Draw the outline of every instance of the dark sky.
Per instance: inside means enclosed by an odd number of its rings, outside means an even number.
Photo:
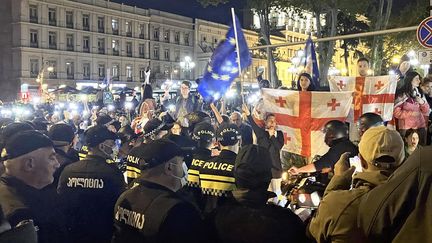
[[[127,5],[135,6],[143,8],[151,8],[177,14],[194,18],[198,18],[212,21],[225,24],[229,24],[231,21],[231,15],[230,8],[233,7],[236,9],[236,13],[241,19],[242,15],[242,11],[241,10],[245,8],[245,4],[246,0],[232,0],[228,3],[214,7],[210,6],[204,9],[197,0],[111,0],[112,2],[123,3]]]

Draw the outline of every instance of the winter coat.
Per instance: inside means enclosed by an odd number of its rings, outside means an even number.
[[[427,121],[425,117],[429,116],[430,109],[429,105],[426,101],[421,106],[416,100],[411,97],[405,95],[400,97],[396,100],[393,113],[394,117],[398,119],[398,129],[402,129],[405,130],[413,128],[413,129],[424,128],[427,126]]]

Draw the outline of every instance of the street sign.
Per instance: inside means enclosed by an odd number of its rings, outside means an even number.
[[[432,48],[432,16],[427,18],[421,22],[417,29],[417,38],[420,44],[421,45],[426,48]]]
[[[432,64],[432,50],[425,49],[418,52],[418,56],[419,64],[422,65],[428,65]]]

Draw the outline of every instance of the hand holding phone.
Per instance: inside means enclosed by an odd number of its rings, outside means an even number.
[[[363,171],[363,167],[362,167],[360,158],[358,156],[354,156],[356,157],[349,158],[350,167],[355,167],[355,172],[361,172]]]

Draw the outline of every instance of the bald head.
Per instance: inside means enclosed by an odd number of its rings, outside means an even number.
[[[232,123],[238,126],[239,127],[241,126],[242,122],[242,117],[240,113],[236,111],[231,114],[230,119],[231,123]]]

